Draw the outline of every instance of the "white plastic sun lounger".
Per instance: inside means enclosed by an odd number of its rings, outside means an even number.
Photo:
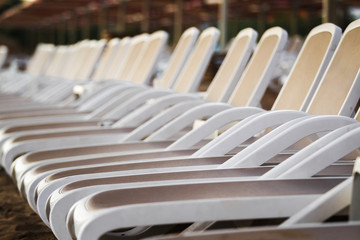
[[[90,178],[86,180],[73,181],[72,183],[67,184],[53,192],[50,199],[43,201],[42,196],[49,186],[43,188],[44,184],[40,184],[38,190],[38,211],[41,217],[46,221],[49,216],[52,229],[57,237],[66,236],[66,231],[65,218],[71,206],[78,200],[93,193],[113,189],[119,189],[168,185],[175,184],[203,183],[210,182],[232,181],[256,179],[270,171],[271,167],[267,166],[263,167],[214,169],[202,170],[174,171],[144,174],[126,173],[126,168],[124,165],[124,170],[122,174],[116,177],[108,178]],[[320,145],[325,146],[335,140],[340,136],[352,130],[360,127],[360,124],[353,124],[352,127],[347,126],[334,131],[302,150],[283,162],[292,163],[294,159],[303,160],[319,149]],[[350,175],[352,167],[347,164],[339,164],[326,168],[326,161],[321,164],[324,170],[318,169],[310,173],[318,177],[326,177],[338,175],[343,176]],[[59,181],[66,176],[70,177],[70,175],[59,173],[48,178],[48,183]],[[67,173],[81,174],[81,170],[77,171],[70,171]],[[279,167],[283,171],[287,171],[283,167]],[[279,165],[273,168],[273,170],[278,169]],[[263,180],[273,178],[259,178]],[[308,162],[316,158],[312,157]]]
[[[226,160],[231,157],[208,158],[207,162],[202,158],[192,158],[187,161],[179,159],[178,160],[165,162],[160,160],[158,162],[138,163],[97,167],[86,169],[75,169],[68,171],[59,172],[45,179],[38,185],[35,197],[37,200],[39,214],[43,217],[45,216],[45,206],[50,196],[51,192],[55,191],[56,200],[63,195],[67,195],[71,189],[76,191],[69,194],[68,201],[72,202],[80,197],[100,189],[110,189],[117,185],[121,186],[127,183],[134,182],[143,186],[145,182],[152,181],[176,180],[187,179],[190,181],[203,181],[209,178],[239,178],[253,176],[261,179],[284,178],[284,173],[296,165],[310,154],[346,133],[360,127],[360,125],[348,118],[348,123],[343,123],[345,126],[333,131],[280,164],[272,170],[268,167],[258,167],[260,163],[249,165],[244,165],[244,161],[240,161],[238,165],[232,165],[226,164]],[[286,133],[282,134],[282,129],[278,128],[268,135],[264,137],[264,142],[272,142],[274,146],[287,140],[288,136],[294,135],[294,131],[303,131],[300,127],[305,128],[316,121],[323,124],[335,117],[320,116],[313,119],[307,119],[302,123],[294,124],[292,132],[288,129]],[[334,166],[334,170],[327,170],[322,174],[329,175],[333,175],[340,166],[341,174],[348,174],[348,165],[341,165],[339,166]],[[193,166],[190,161],[194,161],[198,166],[205,165],[210,170],[198,170],[199,168],[190,169],[187,172],[176,169],[180,167]],[[307,177],[314,175],[321,171],[325,166],[321,165],[319,168],[312,167],[313,171],[307,171]],[[287,178],[292,178],[305,177],[304,173],[298,174],[300,171],[295,170],[295,173],[288,174]],[[72,181],[71,188],[66,187],[65,190],[54,191],[57,187],[61,186]],[[266,146],[262,147],[260,145],[258,153],[262,152],[263,156],[267,154]],[[155,174],[145,174],[151,168],[156,168],[160,168],[159,171],[151,171]],[[218,170],[214,170],[215,164],[220,164]],[[239,157],[245,154],[238,154],[232,161]],[[110,178],[112,171],[118,171],[113,174],[114,177]],[[281,132],[277,135],[274,135],[275,132]],[[322,123],[318,120],[323,118]],[[271,155],[266,159],[271,159]],[[102,173],[96,175],[95,172]],[[81,179],[89,179],[85,180],[78,181]],[[247,169],[238,169],[243,167]],[[179,163],[181,160],[183,164]],[[250,167],[255,169],[248,169]],[[61,216],[57,214],[54,216]]]
[[[66,110],[70,112],[75,112],[81,103],[85,102],[89,98],[95,96],[94,91],[100,91],[105,87],[97,87],[96,89],[92,87],[91,96],[85,97],[81,96],[81,100],[76,100],[69,103],[63,102],[60,104],[46,104],[44,107],[35,105],[27,107],[16,106],[17,108],[10,111],[6,112],[6,116],[9,116],[9,113],[16,114],[15,116],[25,117],[34,116],[43,116],[53,114],[61,114],[62,109]],[[121,40],[117,38],[113,38],[106,45],[104,52],[100,57],[96,66],[92,71],[95,73],[91,73],[91,81],[90,83],[95,82],[105,74],[106,66],[113,62],[116,54],[121,54],[120,50],[124,47],[129,48],[130,38],[126,38],[125,40]],[[73,90],[74,94],[79,94],[76,90],[78,86],[75,86]],[[3,117],[5,113],[1,113],[0,116]],[[90,109],[86,109],[83,111],[90,111]],[[59,64],[55,64],[53,65],[59,66]],[[124,57],[125,53],[121,56]],[[90,95],[89,93],[86,95]],[[102,104],[101,102],[98,104]]]
[[[20,86],[23,81],[27,81],[33,77],[41,75],[47,66],[46,62],[50,62],[54,55],[55,49],[54,45],[50,44],[38,44],[25,72],[13,72],[13,69],[1,73],[1,86],[0,84],[1,91],[1,95],[2,99],[12,99],[17,98],[20,93],[16,93],[21,87],[14,86],[14,77]]]
[[[51,62],[51,64],[45,73],[48,77],[39,77],[22,86],[21,84],[17,87],[30,88],[32,94],[31,98],[13,98],[9,101],[1,102],[2,116],[7,108],[11,112],[16,111],[16,105],[24,105],[29,107],[32,99],[34,105],[36,101],[37,104],[45,102],[50,103],[59,101],[68,96],[71,88],[75,82],[71,79],[82,80],[86,80],[89,76],[100,54],[105,43],[104,39],[99,41],[84,41],[74,46],[68,47],[68,49],[63,49],[66,47],[59,47],[59,50]],[[16,79],[13,79],[13,85],[18,85]],[[28,92],[26,96],[30,96]]]
[[[180,72],[189,56],[194,49],[195,44],[199,34],[199,30],[194,27],[191,27],[184,31],[184,32],[180,38],[173,52],[166,70],[159,80],[162,84],[156,87],[171,88],[173,83],[178,76],[179,72]],[[128,62],[135,61],[130,59],[124,59],[123,55],[127,51],[128,47],[119,46],[120,53],[113,53],[112,62],[108,61],[101,66],[99,66],[99,74],[94,74],[92,83],[90,87],[92,89],[94,84],[97,88],[99,84],[103,85],[104,83],[117,84],[116,80],[113,79],[121,79],[126,77],[125,73],[129,74],[130,72],[123,63]],[[120,41],[129,41],[131,38],[125,38]],[[84,87],[88,89],[88,86]]]
[[[42,108],[34,113],[32,112],[32,108],[21,111],[17,111],[15,116],[25,118],[32,116],[39,118],[40,116],[59,115],[64,115],[63,110],[73,111],[73,114],[77,113],[81,115],[89,115],[93,111],[106,103],[117,94],[121,89],[120,83],[128,83],[128,81],[117,81],[115,85],[113,80],[111,85],[107,84],[103,84],[100,86],[92,88],[91,94],[87,94],[76,102],[70,104],[54,106],[49,106],[46,108]],[[130,62],[130,57],[139,57],[140,53],[144,54],[148,53],[147,58],[141,58],[142,62],[137,63],[133,61],[131,64],[127,65],[127,69],[129,72],[133,68],[138,67],[143,69],[144,76],[146,79],[142,78],[137,81],[147,80],[147,75],[151,75],[156,61],[156,57],[162,48],[152,44],[152,49],[147,49],[147,48],[146,41],[151,41],[147,43],[150,46],[152,41],[162,40],[166,40],[166,34],[162,32],[152,34],[152,39],[148,39],[148,35],[143,35],[134,37],[132,46],[127,46],[130,44],[129,39],[125,39],[125,41],[121,43],[121,47],[126,47],[130,48],[128,55],[122,57],[128,57]],[[144,62],[148,63],[148,66],[137,66]],[[149,50],[153,53],[154,55],[149,55]],[[10,120],[12,115],[7,115],[6,115]],[[104,55],[105,61],[107,55]],[[74,89],[78,89],[77,85]],[[156,56],[152,59],[153,56]],[[130,51],[135,50],[137,51]]]
[[[357,214],[358,204],[355,200],[359,193],[357,187],[359,172],[357,170],[354,177],[351,177],[329,191],[325,193],[307,206],[296,213],[278,227],[271,226],[263,227],[247,227],[239,229],[233,229],[202,231],[188,231],[179,235],[171,236],[159,236],[148,239],[170,240],[201,239],[217,239],[221,238],[232,239],[289,239],[289,235],[293,239],[304,239],[304,235],[308,239],[344,239],[358,239],[360,232],[360,222]],[[349,221],[324,222],[328,217],[336,214],[338,210],[343,210],[337,206],[345,207],[350,205]]]
[[[263,56],[261,53],[260,48],[264,48],[269,47],[269,44],[275,46],[273,47],[282,48],[279,46],[279,42],[283,43],[283,38],[278,38],[282,41],[277,42],[276,40],[274,43],[272,36],[277,36],[280,32],[284,37],[284,32],[277,29],[273,29],[264,39],[263,42],[265,44],[260,44],[258,48],[258,54],[253,55],[255,56],[250,68],[249,66],[244,76],[246,76],[239,80],[244,83],[248,81],[253,81],[254,77],[255,76],[259,79],[257,80],[261,82],[264,78],[262,78],[262,73],[258,71],[263,68],[263,71],[268,71],[270,63],[272,63],[272,60],[277,60],[272,54],[276,53],[278,52],[269,53],[267,49],[265,52],[265,55],[268,58],[268,62],[264,64],[264,59],[259,59],[257,58]],[[192,112],[198,112],[198,116],[191,116],[191,118],[195,118],[209,116],[210,114],[214,114],[220,110],[227,109],[232,105],[223,105],[225,104],[219,106],[215,104],[210,104],[210,107],[206,108],[207,106],[203,108],[197,109],[193,109]],[[213,92],[215,95],[219,89],[210,87],[210,93]],[[264,88],[260,90],[256,88],[256,85],[252,86],[255,87],[253,91],[259,94],[259,92],[264,91]],[[237,100],[237,96],[233,96],[229,103],[232,103]],[[260,60],[262,68],[257,68],[258,67],[255,63]],[[219,74],[219,78],[216,78],[214,84],[219,80],[221,85],[222,76],[221,78]],[[98,143],[99,136],[95,135],[94,143]],[[235,66],[231,64],[231,68],[236,71],[238,66]],[[228,75],[228,72],[221,71],[219,73]],[[224,87],[222,93],[229,94],[225,91]],[[255,67],[258,72],[254,75]],[[245,90],[245,94],[249,94],[248,91]],[[254,94],[255,97],[258,98],[258,94]],[[225,70],[229,68],[227,67],[222,69]],[[269,42],[264,40],[268,38]],[[247,81],[241,81],[245,79],[246,77]],[[269,77],[264,79],[268,81]],[[241,83],[237,87],[241,87]],[[232,59],[232,54],[229,59]],[[267,84],[266,81],[262,84]],[[208,94],[209,98],[212,95]],[[178,115],[182,112],[178,112],[177,115]],[[165,115],[166,118],[170,115]],[[249,114],[254,113],[250,111]],[[269,34],[272,32],[274,35]],[[208,112],[210,108],[211,112]],[[260,86],[263,87],[261,83]],[[160,122],[155,122],[157,124]],[[234,76],[231,78],[234,79]],[[254,59],[258,59],[257,61]],[[160,125],[156,125],[159,126],[160,128]],[[248,36],[247,37],[249,40]]]
[[[356,128],[306,158],[297,168],[304,175],[298,174],[295,178],[303,178],[295,180],[289,179],[290,174],[284,180],[250,181],[217,181],[213,183],[203,183],[179,184],[111,190],[98,193],[83,199],[74,205],[68,217],[68,225],[70,233],[78,239],[96,239],[108,231],[138,226],[142,226],[207,221],[289,217],[324,193],[342,182],[344,178],[320,178],[306,179],[307,171],[311,170],[312,174],[318,170],[319,163],[324,166],[335,161],[341,156],[347,154],[360,146],[360,128]],[[315,160],[317,166],[314,171],[312,169]],[[317,218],[318,214],[310,214]],[[321,214],[321,218],[327,214]],[[306,162],[310,166],[305,166]],[[339,207],[343,206],[342,202]]]
[[[186,141],[183,141],[182,139],[178,141],[180,142],[174,143],[174,145],[168,150],[173,149],[171,150],[180,149],[184,149],[183,146],[184,146],[184,142],[188,142]],[[185,139],[193,139],[189,141],[187,146],[186,147],[188,148],[197,143],[197,141],[201,140],[201,137],[200,139],[199,136],[196,138],[192,137],[190,138],[186,137]],[[289,80],[289,82],[295,82],[292,84],[296,84],[296,79],[298,79],[300,78],[299,73],[295,74],[297,72],[295,71],[294,70],[294,75],[291,75],[295,78],[289,78],[294,80]],[[313,72],[308,71],[307,73],[310,74],[306,76],[309,78],[314,79],[317,73],[316,71],[311,71]],[[299,62],[303,64],[304,62],[308,61],[307,57],[308,56],[304,55],[303,56]],[[316,44],[311,46],[313,47],[317,47],[315,48],[318,49],[317,38],[314,38],[314,42]],[[251,114],[256,113],[250,109],[249,111],[245,109],[245,113],[248,112],[248,114]],[[323,59],[321,59],[320,62],[317,62],[318,66],[321,66],[321,68],[325,68],[323,67],[325,66],[321,65]],[[301,97],[298,95],[292,95],[295,96],[297,98],[302,98],[302,99],[306,98],[306,94]],[[323,52],[325,58],[324,62],[329,61],[326,58],[327,55],[325,50],[325,52]],[[171,124],[170,126],[166,126],[162,129],[166,129],[170,128],[171,130]],[[182,123],[184,121],[181,118],[178,120],[177,121]],[[89,154],[90,149],[86,149],[87,153]],[[225,124],[228,122],[221,122],[221,124]],[[230,117],[228,120],[230,122],[232,121]],[[208,134],[207,132],[204,133],[207,134],[203,136],[205,136],[209,135]],[[195,134],[192,134],[192,136],[196,136],[196,132]],[[81,150],[77,149],[76,152],[78,152]],[[293,85],[291,84],[287,85],[289,86],[289,87]],[[57,155],[57,157],[60,157],[62,155]],[[312,84],[308,84],[309,88],[311,85]],[[210,133],[211,133],[212,129],[211,128],[209,133]],[[217,124],[216,126],[222,126],[218,124]],[[37,155],[41,156],[39,154],[35,154],[37,157]],[[332,33],[333,31],[336,28],[333,28]],[[206,129],[204,126],[202,129]],[[161,128],[160,132],[163,132]],[[329,41],[328,43],[332,42],[333,41]],[[280,98],[281,96],[281,95],[285,95],[281,93]],[[279,103],[283,101],[278,101]],[[63,155],[64,157],[68,155]],[[189,143],[192,144],[192,145],[189,145]],[[325,47],[325,49],[329,49],[327,48]],[[224,118],[222,119],[226,119],[228,118]],[[177,127],[179,126],[174,125]],[[243,117],[245,116],[243,115],[242,115]],[[66,152],[64,151],[63,151],[64,153]],[[331,51],[331,46],[330,49]],[[128,145],[127,148],[129,147]],[[99,152],[102,153],[104,152]],[[330,39],[332,39],[331,37]],[[254,67],[256,67],[255,65]],[[246,116],[246,114],[244,115]],[[174,128],[173,126],[172,128]],[[202,134],[204,134],[203,132]],[[156,138],[155,140],[157,140]],[[121,150],[120,148],[119,150]],[[130,148],[129,150],[131,150]],[[72,153],[74,153],[73,151]],[[47,156],[49,156],[48,154]],[[11,163],[10,161],[9,163]],[[111,147],[110,148],[111,150]]]
[[[29,89],[23,89],[27,86],[30,85],[32,80],[34,80],[34,77],[40,77],[47,68],[49,64],[45,64],[45,62],[53,62],[60,58],[60,57],[64,52],[65,50],[63,46],[55,48],[53,45],[47,44],[43,44],[38,46],[35,52],[32,60],[30,61],[27,73],[20,73],[6,72],[2,74],[2,82],[1,87],[2,91],[2,95],[5,100],[15,100],[19,101],[19,96],[28,97],[29,93]]]
[[[129,66],[123,72],[131,76],[131,79],[141,82],[148,81],[150,76],[153,71],[153,67],[159,51],[155,50],[159,48],[156,44],[158,44],[157,37],[164,37],[159,33],[155,34],[152,46],[150,43],[147,47],[147,52],[142,53],[147,56],[140,58],[141,61],[137,64],[133,64],[131,61]],[[104,107],[98,104],[94,105],[94,100],[90,101],[80,108],[79,107],[80,112],[86,111],[97,107],[97,111],[87,115],[81,114],[75,116],[75,120],[77,117],[84,120],[94,118],[98,118],[111,108],[124,101],[124,99],[117,97],[119,99],[112,99],[109,103],[109,99]],[[185,33],[187,35],[185,39],[185,44],[179,44],[183,47],[187,47],[189,49],[184,49],[184,53],[178,51],[179,55],[180,53],[187,55],[191,48],[192,44],[196,38],[197,32],[190,28],[190,31]],[[135,89],[127,89],[130,88],[134,88],[134,85],[129,85],[127,86],[120,86],[120,90],[128,90],[128,93],[123,94],[122,98],[126,98],[130,94],[134,95],[138,91],[144,90],[139,86]],[[114,93],[118,95],[119,88],[118,90],[116,86],[110,86],[109,92],[113,95],[110,95],[114,97]],[[39,121],[56,122],[57,118],[51,118],[49,119],[36,119]],[[67,116],[64,116],[59,118],[58,123],[61,119],[62,122],[66,121],[68,122],[70,121]],[[129,53],[128,56],[138,56],[138,54]],[[132,70],[128,70],[133,65],[138,66]],[[26,119],[22,119],[17,121],[26,123]],[[92,124],[95,125],[99,122],[99,119]],[[128,62],[133,59],[130,57],[126,60]],[[139,67],[144,71],[136,71]],[[211,33],[211,29],[204,34],[206,37],[206,33]],[[204,51],[209,50],[210,52],[210,49],[205,47]],[[174,65],[170,70],[174,72]],[[217,38],[211,40],[215,43]],[[107,92],[105,92],[105,96],[110,94]],[[140,48],[137,47],[133,50],[137,50]],[[35,126],[29,126],[30,129]],[[179,61],[180,66],[183,64]],[[74,117],[70,120],[74,121]],[[127,63],[122,65],[128,65]],[[63,117],[66,118],[62,120]]]
[[[185,76],[182,82],[187,84],[191,89],[193,85],[192,83],[195,79],[197,82],[200,78],[200,69],[205,67],[203,65],[207,63],[209,59],[209,55],[212,49],[215,44],[217,37],[216,31],[210,31],[214,29],[209,29],[209,31],[204,33],[203,37],[199,43],[197,49],[194,53],[191,59],[193,63],[193,61],[199,61],[204,60],[205,63],[199,63],[193,64],[186,68],[184,72],[188,75],[191,71],[197,76],[190,79]],[[33,125],[26,127],[20,127],[20,130],[45,129],[46,127],[51,128],[51,126],[59,128],[60,127],[70,127],[74,128],[79,127],[82,125],[85,127],[93,126],[99,124],[99,120],[90,122],[78,122],[78,124],[70,122],[64,123],[63,124],[59,123],[52,125],[47,124],[46,126],[40,125],[37,127]],[[255,40],[255,36],[250,30],[244,32],[243,37],[247,36],[248,33],[251,41],[248,44],[244,46],[245,53],[241,51],[243,59],[240,62],[241,67],[244,67],[244,64],[247,60],[247,58],[250,54],[250,52]],[[131,105],[131,100],[121,105],[117,108],[130,110],[137,105],[126,107],[126,105]],[[175,74],[177,74],[176,66],[173,64],[169,70]],[[183,99],[192,99],[197,98],[194,96],[184,96]],[[231,84],[237,80],[234,76],[230,80],[229,84]],[[128,94],[123,95],[123,100],[129,97]],[[191,46],[184,45],[182,41],[181,46],[191,48]],[[177,59],[180,61],[179,64],[182,65],[183,59]],[[193,37],[185,40],[189,40],[193,43]],[[192,31],[191,31],[192,36],[197,33]],[[171,92],[164,91],[162,92],[167,94]],[[111,118],[112,119],[116,118],[114,114]],[[7,138],[7,136],[3,137],[3,141]],[[12,128],[11,132],[17,129]],[[169,75],[167,80],[171,80]],[[126,114],[123,110],[121,114]],[[4,130],[5,134],[9,130]],[[234,66],[239,68],[237,70],[241,68],[236,65]],[[179,54],[174,57],[179,57]],[[180,54],[182,52],[176,51]],[[140,105],[140,102],[136,103]],[[116,115],[120,115],[117,112]],[[147,100],[144,99],[140,101]],[[115,103],[110,103],[113,105]],[[59,131],[62,132],[63,130]]]
[[[49,118],[52,119],[56,119],[64,121],[71,119],[73,122],[75,118],[80,118],[80,119],[84,117],[84,114],[73,114],[71,115],[59,116],[44,118],[38,117],[40,118],[31,118],[31,121],[40,122],[49,122]],[[6,122],[11,125],[14,124],[16,123],[14,122],[22,122],[26,123],[29,119],[30,122],[29,118],[20,118],[22,119],[18,119],[14,120],[15,119],[9,120],[4,120],[2,123]],[[153,46],[154,47],[157,45]],[[161,43],[160,45],[162,45]]]
[[[256,35],[254,31],[250,29],[243,31],[239,36],[239,43],[235,47],[238,52],[234,52],[231,56],[233,61],[235,57],[241,61],[237,61],[229,67],[223,69],[217,76],[218,76],[214,81],[213,87],[210,88],[208,94],[206,98],[215,101],[219,100],[221,101],[226,100],[229,93],[229,89],[231,89],[236,81],[238,80],[238,76],[247,61],[254,43],[255,43]],[[233,75],[227,79],[228,83],[223,85],[222,76],[225,74],[229,74],[232,73]],[[197,71],[192,64],[193,68],[188,70],[192,71]],[[192,58],[195,60],[200,60],[197,58]],[[221,88],[215,87],[221,85]],[[189,81],[186,77],[184,80]],[[202,103],[198,101],[197,104]],[[194,99],[192,96],[190,99]],[[164,103],[167,104],[169,101]],[[167,107],[165,105],[162,107]],[[201,48],[200,51],[201,54]]]
[[[97,81],[103,79],[105,79],[106,72],[108,67],[113,61],[119,50],[121,41],[119,38],[112,38],[107,44],[105,48],[101,58],[99,61],[97,66],[93,72],[91,76],[92,81]]]
[[[132,141],[134,140],[141,139],[141,137],[145,137],[147,135],[142,134],[141,136],[140,134],[140,138],[137,136],[139,138],[134,138],[134,136],[136,136],[140,130],[139,128],[137,131],[136,129],[136,133],[132,133],[134,134],[130,137],[127,137],[127,140],[132,140]],[[281,109],[281,107],[282,107],[286,108],[283,103],[286,102],[292,102],[290,101],[282,101],[278,104],[276,105],[282,106],[279,108]],[[156,138],[152,138],[158,140],[161,138],[158,137]],[[297,104],[301,104],[301,101],[297,101],[300,102]],[[298,75],[298,73],[294,73],[297,75]],[[135,121],[135,119],[131,119],[134,121]],[[288,86],[291,87],[291,84]],[[317,65],[315,64],[311,66]],[[320,70],[322,71],[325,69]],[[283,106],[280,105],[283,104]],[[311,83],[310,80],[309,82]],[[312,77],[311,79],[313,79]],[[242,94],[241,96],[243,96]],[[256,98],[258,98],[257,96]],[[302,99],[301,97],[300,99]],[[164,130],[163,132],[165,132]],[[166,132],[168,132],[167,130]]]
[[[126,156],[125,155],[125,157],[126,157]]]
[[[293,239],[301,239],[305,238],[318,239],[334,238],[339,239],[346,237],[346,239],[358,239],[360,232],[360,226],[358,208],[359,204],[357,201],[359,194],[357,187],[359,183],[359,157],[355,164],[353,172],[353,176],[349,178],[337,186],[325,193],[305,207],[287,219],[277,227],[272,226],[268,227],[256,227],[237,229],[203,231],[211,224],[202,224],[207,227],[198,227],[192,226],[187,229],[178,235],[151,238],[154,239],[215,239],[223,238],[230,239],[240,239],[244,238],[249,239],[288,239],[289,235]],[[323,222],[347,207],[350,206],[349,213],[349,221],[341,221],[329,223],[323,223]],[[328,147],[323,152],[329,149]],[[333,144],[330,148],[334,147]]]
[[[88,79],[89,75],[90,76],[92,70],[93,69],[88,67],[87,69],[88,71],[79,71],[73,71],[73,73],[69,78],[69,79],[76,78],[74,79],[79,78]],[[156,38],[162,38],[164,37],[162,33],[162,32],[158,33],[155,33],[154,32],[152,41],[156,41]],[[91,109],[91,105],[88,104],[88,105],[82,108],[80,108],[80,112],[85,111],[85,112],[90,110]],[[51,113],[52,112],[56,113],[57,109],[53,110],[46,109],[46,113],[49,112]],[[145,35],[144,38],[138,40],[142,44],[146,39]],[[85,56],[89,57],[88,56],[84,54],[77,54],[78,57]],[[68,61],[66,64],[72,66],[71,61]],[[151,51],[155,51],[156,54],[156,46],[151,46],[155,48]],[[29,111],[25,112],[25,113],[23,117],[26,117],[26,113],[27,115]],[[144,69],[144,74],[148,73],[147,72],[147,69]],[[164,33],[165,35],[165,39],[164,39],[166,42],[166,34]],[[150,66],[153,63],[149,61]],[[84,75],[76,76],[82,73]],[[139,46],[139,50],[143,48]],[[80,63],[83,61],[75,61]],[[131,65],[135,65],[134,63]]]
[[[111,74],[112,75],[107,74],[107,77],[126,79],[130,77],[134,80],[140,82],[149,81],[149,76],[151,76],[154,68],[152,63],[154,62],[151,55],[149,55],[149,51],[154,51],[155,46],[151,46],[151,47],[148,52],[144,52],[140,53],[141,47],[139,46],[136,47],[134,46],[127,56],[119,59],[121,60],[125,59],[125,63],[118,66],[116,70],[112,69],[112,70],[108,72],[116,72]],[[170,72],[175,74],[181,68],[183,63],[190,51],[196,39],[198,34],[198,30],[194,28],[191,28],[184,32],[184,36],[180,39],[179,46],[177,53],[173,58],[177,60],[178,66],[174,66],[172,63],[172,68]],[[81,111],[89,111],[88,109],[90,106],[89,103],[87,108],[82,108]],[[145,39],[143,38],[147,36],[143,33],[140,38]],[[101,70],[104,68],[105,63],[100,66]],[[121,49],[123,53],[126,48],[124,49],[125,44]],[[95,77],[98,78],[100,77],[95,72]],[[99,85],[99,81],[96,81],[96,86]],[[137,58],[141,54],[145,56]],[[150,65],[150,68],[144,65],[145,64]],[[143,71],[137,71],[140,67]],[[104,103],[101,103],[96,106],[100,106]],[[130,39],[125,39],[126,43]],[[113,87],[114,82],[115,81],[111,81]],[[93,88],[94,84],[91,84],[91,88]],[[83,98],[80,102],[84,102]],[[141,72],[140,76],[136,76],[140,74]],[[85,100],[89,98],[88,96]],[[115,83],[118,85],[118,82]],[[169,78],[170,76],[166,76]]]

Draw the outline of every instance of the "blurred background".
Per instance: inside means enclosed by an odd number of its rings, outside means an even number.
[[[218,50],[223,49],[231,38],[235,36],[240,30],[246,27],[254,27],[260,34],[270,27],[277,25],[286,29],[290,36],[304,36],[315,26],[325,22],[333,22],[344,29],[348,23],[360,17],[360,0],[355,0],[0,0],[0,44],[8,45],[11,55],[31,54],[38,42],[61,44],[70,44],[86,38],[93,39],[130,36],[143,32],[152,32],[160,29],[165,30],[170,34],[170,45],[178,39],[185,28],[195,26],[202,30],[210,25],[220,28],[222,35]]]

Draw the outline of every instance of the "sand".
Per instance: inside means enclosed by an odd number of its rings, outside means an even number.
[[[19,239],[28,240],[43,239],[49,240],[56,239],[49,228],[43,223],[38,215],[31,209],[23,198],[19,194],[14,184],[7,174],[6,174],[2,168],[0,171],[0,240],[21,240]]]

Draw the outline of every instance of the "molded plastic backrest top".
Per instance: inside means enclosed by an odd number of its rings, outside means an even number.
[[[226,102],[229,98],[235,87],[243,71],[256,44],[257,32],[251,28],[246,28],[238,33],[236,37],[233,41],[230,48],[227,53],[227,54],[216,75],[212,81],[207,91],[206,101],[219,102]]]
[[[38,60],[36,64],[37,64],[37,66],[34,73],[33,71],[33,75],[35,76],[38,76],[45,75],[45,73],[50,66],[50,65],[54,58],[56,54],[56,49],[58,48],[51,44],[47,44],[44,47],[41,59]]]
[[[83,60],[82,65],[79,66],[79,69],[75,77],[76,80],[85,80],[89,79],[100,56],[103,51],[105,45],[107,41],[105,39],[101,39],[101,40],[96,41],[91,44],[89,51],[86,58],[84,59]]]
[[[193,49],[194,45],[199,34],[199,30],[194,27],[191,27],[185,31],[180,38],[173,52],[168,65],[159,82],[161,88],[171,88],[175,84],[175,80],[178,76],[185,62],[189,58],[190,53]]]
[[[188,60],[176,81],[174,88],[175,91],[182,93],[192,92],[197,91],[201,79],[204,73],[212,55],[214,51],[220,34],[219,30],[213,27],[209,27],[201,33],[194,50]]]
[[[56,76],[56,72],[61,64],[63,63],[61,61],[63,57],[64,59],[64,55],[68,54],[69,50],[70,52],[70,47],[64,46],[58,46],[54,48],[54,53],[52,54],[52,58],[47,61],[49,61],[48,65],[45,69],[43,73],[46,76]]]
[[[278,64],[279,55],[285,46],[287,39],[287,35],[286,31],[279,27],[273,27],[266,31],[261,38],[255,51],[237,85],[235,90],[230,98],[229,103],[238,106],[257,106],[267,87],[271,78],[272,70]]]
[[[272,110],[286,109],[297,110],[305,110],[320,81],[341,37],[341,29],[334,24],[326,23],[312,29],[304,43],[302,48],[295,62],[286,82],[282,88],[273,106]]]
[[[108,64],[110,65],[108,66],[104,76],[103,79],[116,79],[119,67],[120,66],[123,64],[124,64],[124,58],[125,60],[127,54],[129,51],[130,45],[132,41],[133,40],[129,37],[124,37],[126,38],[121,39],[119,46],[112,61]]]
[[[311,114],[318,114],[351,115],[359,98],[359,81],[356,81],[358,77],[358,73],[360,66],[360,19],[353,22],[347,27],[330,63],[322,79],[313,99],[311,101],[308,109],[306,110]]]
[[[92,76],[92,79],[96,81],[97,80],[105,79],[104,78],[105,74],[107,71],[111,62],[113,61],[118,49],[120,45],[120,39],[118,38],[113,38],[107,43],[103,53],[102,54],[97,67],[95,71]]]
[[[55,56],[56,48],[54,45],[50,44],[39,44],[36,49],[34,53],[33,57],[29,63],[27,69],[27,73],[33,76],[38,76],[42,74],[47,69],[43,68],[43,67],[46,62],[51,62],[51,61]],[[49,67],[49,65],[46,66]]]
[[[40,43],[36,46],[36,47],[32,56],[30,59],[30,61],[28,62],[26,71],[27,73],[35,76],[36,75],[38,75],[37,72],[39,68],[38,62],[41,60],[43,53],[46,44]],[[55,52],[55,47],[53,47],[54,49]]]
[[[104,40],[87,40],[89,41],[81,42],[80,45],[78,52],[79,51],[76,56],[72,63],[67,65],[69,69],[69,74],[66,75],[68,76],[62,76],[70,80],[79,79],[87,79],[87,75],[92,71],[92,65],[97,58],[95,59],[93,58],[98,57],[99,52],[98,51],[99,44],[103,47],[104,43],[105,44]]]
[[[7,57],[8,51],[8,50],[7,46],[3,45],[1,45],[0,48],[0,68],[2,67]]]
[[[151,78],[156,69],[157,62],[159,57],[167,43],[168,38],[168,34],[164,31],[156,31],[150,35],[149,39],[147,42],[143,52],[140,53],[140,57],[136,61],[129,76],[132,82],[142,84],[149,84]]]
[[[149,35],[145,33],[144,33],[133,38],[127,54],[126,55],[123,61],[123,64],[119,65],[118,71],[116,75],[116,79],[131,81],[128,77],[130,74],[132,68],[133,68],[137,58],[141,57],[140,53],[145,50],[144,49],[146,44],[145,44],[148,40],[149,39]]]
[[[60,76],[59,72],[61,68],[64,68],[66,61],[65,63],[65,59],[71,59],[71,57],[75,57],[74,56],[73,52],[75,52],[75,47],[73,46],[58,46],[56,49],[56,53],[55,51],[54,56],[51,60],[49,64],[49,66],[46,70],[44,74],[47,76],[54,76],[58,77]]]
[[[29,74],[33,74],[30,72],[34,71],[34,73],[37,69],[37,63],[41,57],[42,51],[42,47],[46,44],[40,43],[36,46],[36,47],[31,58],[30,59],[27,65],[26,72]]]
[[[90,59],[92,55],[92,54],[96,47],[96,40],[89,40],[88,43],[83,46],[80,47],[80,52],[77,57],[76,60],[76,61],[72,67],[72,74],[66,78],[70,80],[78,79],[78,75],[80,75],[82,70],[88,68],[87,64],[86,64],[89,58]]]
[[[96,40],[89,41],[91,40],[82,40],[82,41],[75,44],[72,48],[73,49],[74,49],[71,54],[73,56],[66,60],[65,66],[61,69],[60,73],[60,77],[71,80],[75,78],[78,71],[84,60],[88,55],[90,51],[88,50],[91,46],[95,41]]]
[[[77,71],[79,66],[79,62],[84,58],[84,54],[88,51],[89,47],[90,41],[84,41],[84,40],[76,44],[72,45],[65,49],[65,53],[62,55],[58,65],[59,67],[55,68],[53,77],[54,76],[61,77],[67,79],[73,79]]]

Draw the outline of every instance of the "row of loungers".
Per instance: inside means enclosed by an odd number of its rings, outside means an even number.
[[[257,32],[250,28],[241,30],[234,40],[223,62],[206,93],[195,93],[213,54],[220,32],[212,26],[200,33],[196,28],[188,28],[182,35],[173,52],[163,75],[158,79],[153,79],[157,64],[167,42],[167,33],[163,31],[108,41],[83,41],[71,46],[38,45],[26,73],[3,72],[0,76],[0,154],[2,167],[13,179],[21,194],[58,239],[111,239],[115,238],[136,239],[144,238],[159,239],[294,239],[329,238],[358,239],[360,235],[359,188],[360,159],[356,161],[360,144],[360,111],[356,109],[360,94],[360,20],[355,20],[343,31],[333,24],[327,23],[314,28],[307,36],[287,79],[270,111],[259,108],[260,101],[276,69],[287,42],[287,32],[279,27],[269,28],[257,42]],[[339,216],[346,216],[346,220],[339,221]]]

